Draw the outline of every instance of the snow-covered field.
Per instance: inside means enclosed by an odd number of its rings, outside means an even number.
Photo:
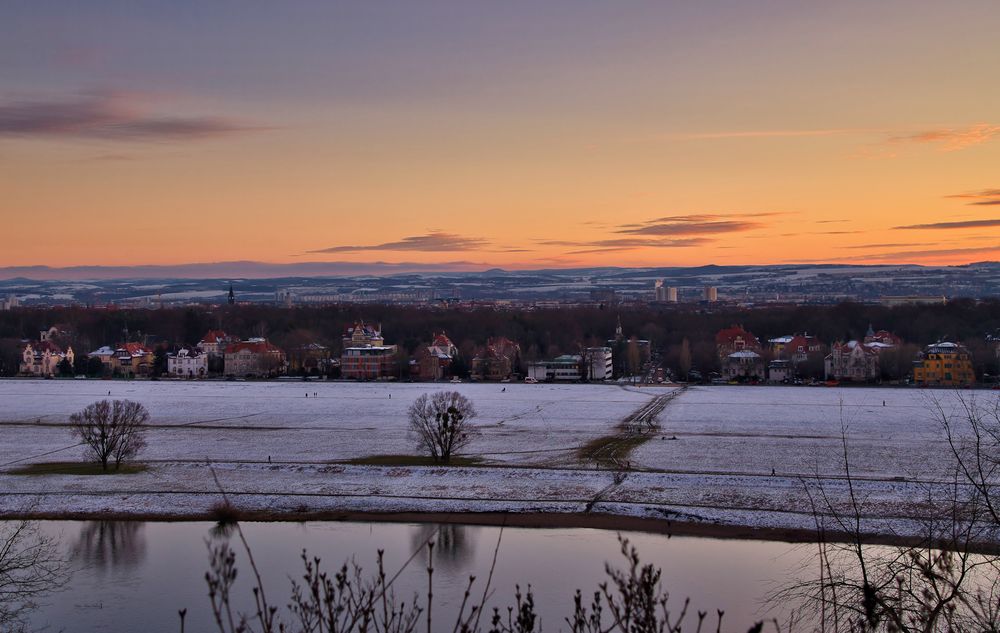
[[[800,478],[820,476],[835,499],[844,500],[842,428],[846,431],[852,469],[863,491],[872,531],[914,531],[927,485],[945,480],[950,463],[938,424],[929,409],[935,397],[949,410],[959,405],[955,392],[900,389],[839,389],[792,387],[692,387],[671,402],[659,417],[661,431],[631,455],[632,471],[623,483],[614,486],[613,475],[577,459],[576,449],[592,439],[613,434],[623,417],[672,387],[641,388],[595,385],[462,384],[458,385],[271,382],[141,382],[0,380],[0,513],[14,512],[32,502],[37,512],[153,514],[185,517],[204,513],[219,497],[205,461],[212,461],[224,487],[238,505],[264,511],[455,511],[580,512],[601,493],[592,511],[754,527],[809,528],[814,524]],[[109,395],[143,401],[153,416],[143,458],[152,468],[141,474],[102,477],[9,475],[3,472],[28,463],[80,460],[82,453],[66,424],[69,414]],[[415,453],[406,429],[406,407],[423,392],[457,388],[476,403],[480,433],[468,452],[484,459],[483,466],[461,468],[346,465],[333,462],[374,455]],[[978,399],[996,401],[997,392],[978,392]]]

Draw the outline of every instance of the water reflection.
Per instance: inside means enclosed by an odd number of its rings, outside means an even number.
[[[67,535],[65,552],[78,551],[79,561],[94,562],[78,572],[59,599],[33,614],[31,624],[36,629],[178,633],[177,610],[187,608],[187,631],[215,631],[205,580],[207,565],[205,541],[214,525],[208,522],[146,523],[121,528],[95,523],[46,522],[41,525],[47,533]],[[333,574],[346,559],[363,564],[366,579],[376,572],[375,551],[385,549],[385,567],[390,576],[399,573],[391,588],[401,598],[427,595],[426,558],[406,560],[432,534],[436,543],[434,586],[434,620],[454,624],[470,574],[478,577],[474,598],[483,591],[500,531],[499,527],[454,525],[432,526],[397,523],[242,523],[270,598],[288,618],[289,579],[303,577],[302,550],[322,559],[323,570]],[[766,591],[761,579],[786,579],[810,554],[801,548],[773,542],[728,541],[629,533],[644,560],[663,570],[663,587],[675,595],[678,607],[691,595],[691,616],[698,610],[725,609],[729,631],[761,618],[759,601]],[[573,594],[578,587],[588,595],[606,579],[605,562],[621,567],[623,563],[615,532],[577,528],[535,529],[505,527],[487,609],[515,605],[514,588],[531,586],[543,631],[566,630],[564,618],[573,612]],[[253,614],[255,607],[250,585],[254,578],[240,543],[234,543],[240,572],[234,587],[235,609]],[[123,541],[130,538],[131,555],[123,554]]]
[[[411,533],[411,549],[415,550],[425,547],[428,541],[433,540],[435,544],[434,551],[434,561],[435,567],[453,570],[460,570],[467,567],[474,561],[476,552],[476,529],[465,525],[448,523],[446,524],[421,524],[413,527]]]
[[[59,540],[39,529],[37,522],[20,521],[16,522],[0,522],[0,631],[10,631],[23,630],[27,625],[28,618],[40,605],[39,601],[58,590],[70,581],[71,572],[66,562],[60,555]]]
[[[71,552],[74,560],[103,571],[114,570],[125,570],[137,567],[145,560],[147,548],[144,522],[130,521],[90,521],[82,524],[79,534]]]

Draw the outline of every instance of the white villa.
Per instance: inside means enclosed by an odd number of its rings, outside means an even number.
[[[176,353],[167,354],[167,373],[172,376],[191,378],[192,377],[202,377],[208,374],[208,362],[209,354],[195,349],[189,349],[185,348],[180,350]]]

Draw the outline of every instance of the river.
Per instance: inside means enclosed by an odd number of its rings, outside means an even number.
[[[69,631],[119,631],[174,632],[179,630],[178,609],[187,609],[187,631],[214,631],[205,578],[208,567],[208,543],[219,538],[208,522],[99,522],[53,521],[40,523],[41,531],[56,538],[73,571],[65,589],[44,599],[31,618],[32,627]],[[301,551],[323,558],[323,567],[332,572],[349,558],[373,572],[378,548],[385,550],[386,572],[391,575],[429,538],[435,538],[434,607],[435,629],[450,630],[469,575],[477,576],[475,597],[481,594],[501,528],[484,526],[354,522],[250,523],[241,524],[263,576],[270,600],[284,609],[289,597],[290,578],[302,577]],[[642,560],[663,568],[662,585],[670,592],[673,609],[680,609],[686,596],[691,598],[691,611],[725,609],[724,630],[745,631],[753,621],[778,615],[763,602],[770,591],[807,570],[815,547],[778,542],[680,537],[643,533],[621,533],[638,548]],[[502,532],[489,607],[513,605],[515,584],[532,588],[544,631],[566,629],[564,618],[571,612],[573,592],[580,587],[587,599],[605,578],[605,561],[623,567],[617,532],[582,528],[505,528]],[[426,590],[426,556],[422,554],[404,570],[394,585],[398,597],[408,599]],[[251,601],[248,560],[235,539],[239,572],[235,592],[237,606],[249,609]]]

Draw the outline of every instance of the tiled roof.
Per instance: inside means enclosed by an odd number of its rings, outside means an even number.
[[[252,341],[242,341],[228,345],[225,350],[226,354],[237,353],[244,350],[259,354],[268,353],[280,353],[281,350],[266,340],[256,340]]]
[[[747,344],[759,345],[758,339],[751,333],[738,326],[734,326],[719,331],[716,335],[716,344],[730,344],[738,338],[742,338]]]
[[[203,338],[201,342],[210,344],[215,343],[224,342],[228,338],[225,332],[220,330],[209,330],[207,334]]]
[[[436,347],[453,347],[454,345],[444,332],[436,335],[434,338],[431,346]]]
[[[34,352],[39,353],[43,353],[47,351],[54,354],[62,353],[62,349],[56,344],[50,340],[48,341],[39,341],[28,343]]]

